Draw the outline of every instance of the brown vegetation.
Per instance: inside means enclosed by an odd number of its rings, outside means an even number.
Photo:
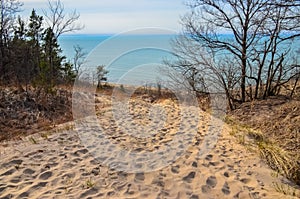
[[[72,119],[72,113],[71,111],[72,107],[71,102],[72,92],[66,89],[57,89],[50,94],[34,89],[30,89],[27,91],[22,91],[12,87],[9,88],[0,88],[0,141],[12,139],[17,139],[22,136],[38,132],[45,129],[53,127],[55,125],[69,121]]]
[[[300,103],[299,99],[290,99],[284,96],[278,96],[276,97],[270,97],[265,100],[258,100],[242,104],[239,108],[233,111],[228,118],[229,118],[231,124],[239,126],[237,130],[242,143],[242,144],[247,145],[247,139],[254,141],[263,160],[273,169],[280,174],[297,183],[300,184],[300,133]]]

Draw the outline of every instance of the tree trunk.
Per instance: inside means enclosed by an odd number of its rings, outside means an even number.
[[[261,75],[263,66],[259,66],[259,68],[256,81],[255,92],[254,99],[258,99],[259,96],[258,96],[260,84],[261,84]]]
[[[244,57],[242,60],[242,67],[241,82],[241,97],[242,95],[241,101],[244,102],[246,101],[246,60]]]

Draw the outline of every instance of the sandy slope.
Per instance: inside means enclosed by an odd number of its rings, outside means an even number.
[[[82,142],[82,135],[89,132],[83,128],[61,130],[46,137],[39,134],[25,138],[21,141],[17,142],[2,143],[0,149],[0,198],[137,198],[273,198],[288,198],[274,190],[272,183],[279,180],[271,176],[272,171],[254,154],[247,151],[230,136],[228,127],[224,127],[215,147],[203,156],[198,155],[202,150],[203,143],[211,123],[210,118],[207,114],[201,112],[199,116],[200,120],[198,127],[192,121],[187,118],[183,121],[182,131],[186,132],[198,128],[187,149],[176,161],[172,161],[162,168],[154,171],[148,171],[154,167],[158,167],[166,161],[159,161],[149,164],[140,160],[139,172],[128,173],[109,168],[104,164],[105,160],[96,159],[93,155],[97,154],[97,145],[98,140],[93,139]],[[123,129],[141,128],[140,131],[145,130],[137,124],[160,124],[159,121],[154,121],[149,115],[149,103],[137,100],[132,102],[132,117],[123,119],[122,125],[113,121],[112,109],[109,105],[109,100],[100,98],[98,118],[110,140],[129,151],[136,151],[138,155],[142,155],[168,145],[168,144],[176,134],[179,125],[182,121],[174,103],[164,102],[161,106],[166,110],[164,128],[150,136],[142,139],[124,134]],[[113,158],[111,154],[107,153],[107,159]],[[180,149],[180,141],[179,145],[171,147]],[[129,158],[124,155],[124,163]],[[192,108],[188,107],[188,112],[192,112]],[[136,121],[133,125],[132,120]]]

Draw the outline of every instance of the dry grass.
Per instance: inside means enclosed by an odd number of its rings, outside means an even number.
[[[255,101],[251,103],[246,103],[230,114],[235,120],[240,121],[240,124],[246,125],[256,130],[262,131],[264,135],[272,140],[276,143],[281,147],[288,151],[298,151],[300,154],[300,101],[296,100],[290,100],[286,98],[282,97],[276,97],[265,100],[261,100]]]
[[[258,142],[258,146],[260,154],[260,155],[264,161],[265,160],[272,169],[278,172],[278,173],[299,184],[300,182],[300,168],[299,164],[300,158],[294,155],[297,155],[286,151],[277,145],[272,143],[265,142],[261,141],[263,142]]]
[[[24,136],[29,135],[44,130],[48,130],[54,127],[52,126],[72,120],[72,101],[71,103],[72,92],[61,88],[57,88],[54,93],[51,94],[43,92],[39,90],[31,88],[27,91],[20,90],[13,87],[0,87],[0,141],[16,139],[20,139]]]
[[[232,129],[230,134],[236,137],[237,141],[248,149],[252,151],[256,151],[260,156],[274,171],[299,185],[300,185],[300,156],[298,152],[299,149],[296,151],[287,150],[286,147],[287,140],[284,140],[280,143],[278,139],[273,139],[274,137],[269,136],[268,132],[265,132],[265,128],[262,130],[253,128],[244,124],[247,122],[239,122],[233,117],[227,116],[226,122],[231,125]],[[285,138],[289,140],[289,137]]]
[[[278,96],[276,97],[271,97],[265,100],[259,100],[243,104],[236,110],[231,113],[230,117],[232,121],[240,121],[235,124],[248,127],[248,135],[254,139],[260,151],[260,155],[265,159],[270,166],[272,168],[289,179],[300,185],[300,100],[294,99],[290,99],[284,96]]]
[[[300,198],[300,194],[299,190],[298,190],[295,188],[285,184],[281,183],[273,183],[273,186],[276,191],[284,194],[285,195],[292,196],[298,198]]]

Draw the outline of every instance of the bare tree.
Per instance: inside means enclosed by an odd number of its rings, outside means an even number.
[[[270,7],[269,15],[266,21],[266,24],[263,31],[265,38],[255,45],[252,49],[253,52],[252,63],[249,62],[250,69],[257,69],[257,74],[253,76],[248,76],[249,79],[254,79],[256,84],[255,89],[255,98],[261,97],[265,98],[271,95],[278,94],[282,85],[288,82],[298,74],[294,73],[297,60],[295,60],[293,56],[296,50],[292,45],[300,36],[299,32],[300,28],[299,21],[300,23],[300,4],[295,1],[269,1]],[[263,90],[263,94],[259,95],[258,90]],[[256,67],[252,66],[256,63]]]
[[[181,63],[177,61],[178,65],[173,65],[174,68],[179,68],[185,72],[196,70],[203,78],[218,81],[232,101],[238,100],[244,102],[248,99],[256,98],[269,96],[277,92],[280,86],[285,82],[292,78],[295,74],[291,74],[294,65],[291,61],[291,54],[293,50],[291,47],[292,42],[300,36],[300,17],[299,13],[300,5],[297,1],[291,0],[284,1],[278,0],[249,0],[245,1],[237,0],[191,0],[187,4],[192,11],[182,18],[183,30],[183,35],[181,39],[184,38],[184,46],[178,39],[175,43],[175,52]],[[255,88],[253,95],[252,88],[253,84]],[[259,90],[264,90],[260,96]],[[239,90],[239,93],[233,92],[237,90]]]
[[[0,77],[1,77],[5,76],[6,72],[6,65],[7,65],[9,61],[8,52],[8,41],[11,34],[13,30],[13,25],[16,18],[16,13],[20,12],[20,9],[22,5],[18,0],[1,0],[0,3],[0,32]]]
[[[240,83],[241,89],[241,100],[245,102],[246,94],[246,82],[247,60],[248,50],[253,43],[256,42],[256,36],[263,26],[264,22],[268,15],[268,9],[266,9],[267,1],[259,0],[242,1],[232,0],[219,1],[217,0],[195,0],[188,5],[192,8],[197,10],[183,19],[186,32],[191,34],[194,39],[203,42],[204,46],[217,50],[222,50],[231,54],[240,60],[241,70],[241,79]],[[228,32],[234,35],[232,40],[223,39],[218,33],[220,31]]]
[[[79,19],[80,18],[80,14],[75,10],[74,9],[71,13],[65,14],[65,9],[63,4],[60,0],[56,0],[54,1],[48,0],[48,7],[49,11],[45,10],[43,10],[45,17],[47,25],[52,29],[57,39],[61,34],[63,34],[69,32],[77,31],[83,29],[84,27],[83,25],[76,23]]]
[[[80,76],[80,71],[81,67],[85,62],[85,58],[87,53],[83,51],[83,48],[78,45],[76,45],[72,48],[74,48],[75,54],[73,60],[73,64],[74,70],[77,76]]]
[[[240,79],[239,66],[236,64],[237,60],[224,55],[221,60],[216,60],[216,57],[219,57],[218,54],[214,53],[203,47],[198,45],[193,39],[189,37],[182,36],[172,41],[173,46],[173,50],[176,52],[175,56],[176,58],[171,61],[167,62],[167,65],[180,72],[187,81],[189,85],[186,85],[186,88],[190,88],[199,95],[209,93],[225,93],[228,100],[228,104],[230,109],[234,109],[233,104],[235,94],[234,91],[237,87],[238,83]],[[169,73],[168,76],[171,77],[174,82],[182,84],[183,80],[179,79],[174,75]]]
[[[194,92],[198,94],[208,92],[207,86],[203,78],[204,71],[200,72],[201,68],[200,59],[206,56],[204,54],[200,53],[200,56],[196,56],[195,52],[199,53],[202,49],[199,49],[197,45],[193,45],[193,41],[186,37],[180,36],[172,41],[174,53],[173,55],[176,59],[176,61],[172,60],[164,60],[165,64],[175,69],[175,71],[166,69],[164,66],[161,70],[165,73],[172,81],[176,88],[179,84],[183,86],[187,90]],[[177,72],[181,73],[185,79],[185,80],[177,76]],[[207,61],[209,60],[204,60]]]

